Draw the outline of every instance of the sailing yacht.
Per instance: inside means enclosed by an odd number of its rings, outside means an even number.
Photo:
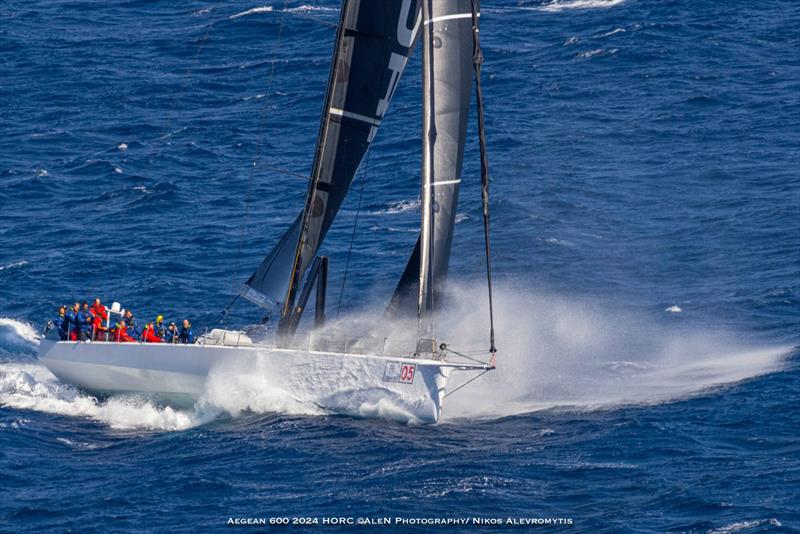
[[[176,405],[202,399],[210,373],[231,362],[257,359],[270,381],[302,402],[312,402],[332,412],[354,412],[353,398],[365,405],[387,404],[419,422],[437,423],[451,382],[458,373],[461,385],[494,368],[495,343],[491,299],[488,192],[489,183],[480,80],[481,61],[478,0],[343,0],[306,200],[299,215],[235,297],[281,314],[272,340],[258,340],[243,331],[214,329],[192,345],[90,341],[60,341],[46,336],[39,347],[39,359],[61,380],[98,394],[143,393]],[[413,316],[417,324],[416,340],[331,339],[320,335],[318,327],[303,337],[296,332],[312,291],[316,287],[315,327],[323,324],[329,260],[317,254],[363,159],[381,124],[417,39],[422,47],[423,105],[420,234],[386,313],[391,316]],[[473,85],[477,104],[489,309],[487,325],[489,344],[484,360],[450,350],[447,343],[436,336],[434,316],[445,311],[438,305],[448,270]],[[298,386],[313,381],[313,388]]]

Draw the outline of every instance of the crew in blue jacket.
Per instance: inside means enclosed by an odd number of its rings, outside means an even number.
[[[141,337],[142,332],[137,325],[133,314],[131,310],[127,310],[125,314],[124,320],[126,324],[126,332],[129,336],[139,342]]]
[[[65,314],[67,338],[74,341],[79,339],[80,331],[80,326],[78,316],[80,310],[80,306],[78,302],[75,302],[69,311]]]
[[[193,333],[191,329],[191,323],[186,319],[184,319],[182,327],[179,334],[179,339],[180,343],[187,344],[192,344],[196,341]]]
[[[87,301],[82,301],[83,308],[78,312],[77,316],[80,332],[80,339],[92,339],[93,321],[94,317],[89,308],[89,305]]]
[[[65,314],[66,312],[66,307],[61,305],[58,309],[58,313],[57,317],[53,320],[53,324],[57,330],[59,336],[62,341],[68,339],[67,327]]]

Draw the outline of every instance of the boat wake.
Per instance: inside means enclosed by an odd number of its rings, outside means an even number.
[[[444,421],[500,418],[547,409],[589,410],[675,401],[781,369],[792,346],[754,347],[738,343],[735,335],[704,331],[670,330],[637,317],[572,300],[534,294],[506,287],[497,289],[498,368],[445,400]],[[0,317],[0,406],[94,419],[116,429],[183,430],[223,417],[254,413],[279,413],[295,415],[322,415],[328,413],[318,405],[331,399],[328,391],[323,399],[320,381],[311,370],[292,373],[290,384],[279,370],[267,368],[266,359],[233,359],[214,370],[208,378],[205,396],[189,411],[159,405],[142,396],[117,396],[100,400],[58,380],[32,357],[40,337],[29,323]],[[468,350],[486,346],[486,311],[474,302],[485,302],[474,288],[454,289],[449,324],[440,324],[440,331],[455,350]],[[358,392],[361,378],[353,375],[340,384],[335,405],[342,407],[337,413],[414,422],[414,418],[390,399],[374,402],[375,397]],[[376,315],[372,313],[330,322],[330,332],[349,328]],[[448,386],[451,391],[464,379],[456,375]]]
[[[105,424],[112,428],[121,430],[134,429],[163,430],[167,431],[182,430],[208,422],[216,417],[217,413],[199,409],[190,412],[158,406],[144,398],[133,396],[116,396],[102,401],[88,395],[69,385],[61,383],[42,365],[33,361],[29,363],[15,362],[0,362],[0,406],[23,410],[31,410],[59,415],[89,418]]]

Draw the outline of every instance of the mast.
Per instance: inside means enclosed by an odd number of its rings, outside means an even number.
[[[431,238],[433,223],[433,183],[432,152],[435,142],[436,129],[433,110],[435,103],[433,91],[433,83],[432,28],[430,23],[432,8],[432,0],[423,0],[422,14],[423,18],[422,51],[423,90],[422,137],[421,212],[419,286],[417,309],[418,325],[418,352],[426,350],[424,346],[425,340],[434,338],[434,329],[432,308],[433,302],[431,291],[432,285],[431,260],[433,244]],[[433,345],[431,352],[436,349]]]
[[[435,311],[440,307],[449,265],[455,222],[470,105],[473,68],[472,6],[469,0],[423,0],[423,95],[421,198],[421,218],[420,237],[390,304],[390,313],[405,315],[412,307],[418,318],[418,335],[420,339],[433,339],[435,335]],[[436,350],[434,345],[426,351]]]

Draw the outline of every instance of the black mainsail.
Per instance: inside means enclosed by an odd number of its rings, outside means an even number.
[[[473,53],[472,2],[468,0],[423,0],[423,156],[421,194],[421,208],[422,222],[420,236],[390,304],[390,313],[404,315],[415,313],[422,318],[420,337],[432,337],[432,315],[447,274],[453,234],[469,112],[473,71]]]
[[[292,313],[297,289],[304,272],[308,269],[338,212],[361,162],[380,125],[412,49],[421,22],[419,0],[343,0],[326,97],[320,125],[305,208],[282,238],[242,288],[240,295],[253,303],[266,307],[281,303],[283,319]]]

